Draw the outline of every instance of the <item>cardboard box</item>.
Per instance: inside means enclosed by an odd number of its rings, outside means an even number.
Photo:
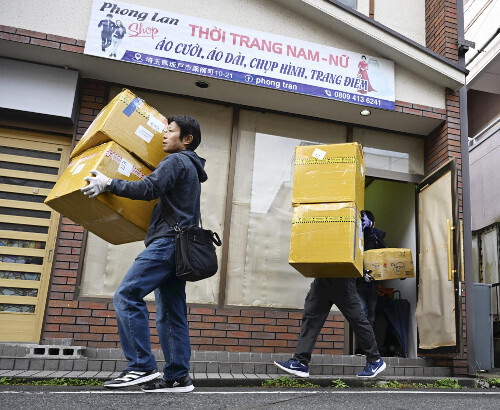
[[[156,201],[147,201],[133,200],[116,196],[108,192],[103,193],[92,199],[90,199],[79,190],[89,184],[83,178],[90,175],[90,170],[96,169],[111,178],[118,178],[130,181],[139,181],[151,173],[150,169],[133,157],[117,144],[111,141],[93,148],[74,158],[57,182],[44,202],[53,209],[105,240],[113,244],[120,244],[143,240],[145,237],[151,215]]]
[[[294,207],[290,250],[289,263],[303,275],[307,277],[362,277],[363,267],[363,233],[359,211],[354,202],[346,203],[302,204]]]
[[[411,250],[402,248],[384,248],[380,249],[367,250],[364,254],[364,263],[365,269],[372,270],[371,275],[377,280],[410,278],[415,276],[412,258]]]
[[[158,164],[166,155],[163,149],[163,139],[164,131],[167,125],[167,119],[128,90],[124,89],[103,109],[89,127],[70,155],[72,159],[89,149],[108,141],[114,141],[145,163],[152,169],[156,168]]]
[[[297,146],[295,150],[295,162],[292,200],[293,204],[314,203],[355,202],[359,210],[364,208],[365,174],[365,166],[362,148],[358,143],[305,146]]]

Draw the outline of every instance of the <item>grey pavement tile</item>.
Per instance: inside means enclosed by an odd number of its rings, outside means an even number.
[[[416,367],[418,368],[415,368],[415,374],[413,375],[420,377],[424,376],[424,368],[420,367]]]
[[[242,369],[243,374],[254,374],[255,372],[255,365],[252,363],[244,363]]]
[[[19,377],[24,378],[30,378],[35,376],[41,371],[37,370],[27,370],[20,373]]]
[[[219,371],[219,363],[217,362],[208,362],[207,365],[207,373],[218,373]]]
[[[320,366],[319,371],[313,373],[316,373],[324,375],[332,375],[333,373],[333,366],[329,365],[322,365],[324,366]]]
[[[254,365],[255,369],[255,373],[258,374],[265,374],[267,370],[267,366],[265,364],[257,363]]]
[[[91,378],[95,377],[95,375],[99,372],[95,371],[87,371],[83,373],[82,372],[81,378]]]
[[[17,347],[15,344],[3,344],[2,353],[2,357],[16,357]]]
[[[87,366],[88,360],[86,359],[75,359],[73,365],[73,370],[76,371],[85,371],[87,370]]]
[[[352,364],[355,365],[365,365],[366,361],[366,357],[364,356],[354,356],[352,359]]]
[[[261,353],[261,361],[264,363],[268,363],[273,362],[272,355],[271,353]]]
[[[404,376],[405,370],[404,368],[400,367],[395,367],[394,370],[394,376]]]
[[[240,361],[240,357],[239,352],[228,352],[228,361],[231,362],[238,362]]]
[[[67,373],[68,374],[71,372],[69,371],[57,371],[53,373],[50,377],[56,378],[60,378],[67,377]]]
[[[221,379],[232,379],[234,378],[232,374],[230,373],[221,373],[219,374]]]
[[[14,366],[15,360],[14,358],[0,358],[0,369],[5,370],[14,370]]]
[[[87,350],[86,348],[85,356],[90,359],[93,359],[98,357],[98,354],[100,354],[100,349],[94,348],[88,348]]]
[[[415,369],[412,367],[405,367],[404,370],[404,375],[407,376],[415,376]]]
[[[68,378],[81,378],[81,376],[86,372],[80,371],[72,371],[66,374],[67,379]]]
[[[343,356],[337,355],[332,355],[331,358],[331,363],[335,365],[339,365],[343,364]]]
[[[231,369],[233,365],[233,364],[228,362],[218,363],[218,369],[219,373],[231,373]]]
[[[44,370],[51,371],[57,371],[59,368],[59,360],[45,360],[44,363]]]
[[[262,379],[268,379],[270,378],[269,375],[268,375],[264,373],[258,373],[254,376],[257,376],[257,378]]]
[[[115,372],[115,361],[113,360],[106,360],[108,361],[103,361],[102,364],[101,371],[106,372]]]
[[[196,380],[201,379],[207,379],[207,374],[205,373],[197,373],[195,371],[194,375],[194,379]]]
[[[90,371],[100,372],[102,368],[102,361],[100,360],[89,360],[87,366],[87,370]]]
[[[101,379],[106,379],[110,378],[113,373],[113,372],[106,371],[103,371],[99,372],[93,377]]]
[[[270,365],[266,365],[266,373],[269,374],[276,374],[278,371],[278,367],[272,364],[268,364]]]
[[[240,361],[243,362],[250,362],[251,358],[251,356],[250,352],[240,352]]]
[[[250,353],[251,357],[251,362],[257,363],[261,363],[262,361],[262,353],[258,352],[252,352]]]
[[[18,344],[16,347],[16,357],[19,358],[25,357],[28,353],[29,355],[30,348],[30,347],[31,346],[27,345]]]
[[[207,361],[211,361],[228,362],[229,358],[228,352],[222,351],[218,352],[206,352],[206,359]]]
[[[245,377],[248,379],[259,379],[259,376],[255,374],[248,373],[244,375],[246,376]]]
[[[212,379],[220,379],[220,377],[219,373],[207,372],[207,378]]]
[[[230,368],[230,373],[232,374],[239,373],[243,373],[243,364],[239,363],[231,363]],[[218,371],[222,373],[222,370],[220,370]]]
[[[345,365],[352,365],[353,361],[353,357],[356,357],[354,356],[349,355],[340,356],[342,357],[342,364]]]
[[[207,369],[207,364],[205,363],[199,362],[195,362],[191,367],[195,373],[206,373]]]
[[[3,375],[2,373],[2,377],[20,377],[21,374],[25,372],[25,370],[12,370],[10,371],[6,371]]]
[[[44,360],[40,359],[30,359],[29,368],[29,370],[43,370],[44,364]]]
[[[354,375],[355,373],[355,368],[352,366],[343,366],[344,368],[344,375]]]
[[[124,371],[127,366],[127,362],[125,361],[116,361],[115,366],[115,372],[119,372],[120,373]]]
[[[344,366],[334,365],[332,367],[332,375],[344,376]]]
[[[115,372],[110,375],[110,379],[112,379],[116,378],[120,376],[121,372]]]
[[[45,370],[38,372],[38,374],[36,375],[37,379],[38,377],[43,378],[49,377],[52,378],[54,373],[56,373],[56,371],[52,370]]]
[[[27,370],[29,369],[29,365],[30,359],[24,358],[17,358],[15,359],[14,368],[16,370]]]
[[[232,376],[233,378],[238,379],[246,379],[245,375],[243,374],[234,374],[233,372]]]
[[[385,370],[381,373],[381,375],[386,376],[394,376],[395,374],[395,370],[396,368],[391,366],[387,366]]]
[[[59,361],[59,370],[72,371],[73,369],[73,360],[71,359],[64,359]]]

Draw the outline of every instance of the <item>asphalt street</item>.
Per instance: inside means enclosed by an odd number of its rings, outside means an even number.
[[[185,409],[349,409],[357,408],[398,409],[455,409],[459,408],[474,409],[499,409],[500,391],[483,389],[443,390],[421,390],[329,389],[294,389],[236,388],[197,388],[194,392],[185,394],[172,394],[164,393],[144,394],[137,387],[128,390],[110,391],[97,387],[2,386],[0,387],[0,408],[8,410],[25,409],[154,409],[162,408]]]

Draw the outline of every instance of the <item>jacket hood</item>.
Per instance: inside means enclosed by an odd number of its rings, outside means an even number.
[[[199,180],[202,184],[204,182],[209,178],[204,170],[204,168],[206,161],[205,159],[200,157],[193,151],[185,150],[186,151],[182,151],[179,153],[189,158],[195,166],[197,171]]]

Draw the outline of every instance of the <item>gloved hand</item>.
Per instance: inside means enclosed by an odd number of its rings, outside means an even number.
[[[372,273],[372,270],[364,270],[363,273],[363,278],[367,283],[371,282],[375,280],[373,276],[369,275]]]
[[[111,182],[111,178],[109,178],[100,172],[96,170],[91,170],[90,173],[95,175],[95,177],[85,177],[84,180],[90,182],[87,186],[81,189],[84,195],[89,196],[89,198],[94,198],[98,195],[106,191],[109,184]]]

